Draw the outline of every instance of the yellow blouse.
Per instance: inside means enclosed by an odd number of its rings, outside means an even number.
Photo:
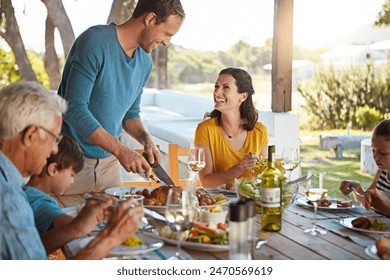
[[[220,126],[218,126],[216,118],[211,118],[198,124],[195,134],[194,143],[206,146],[210,149],[213,162],[213,171],[215,173],[224,171],[241,161],[245,155],[251,152],[258,154],[260,154],[262,148],[268,145],[268,135],[266,127],[261,122],[257,122],[254,129],[252,131],[248,131],[245,143],[239,151],[235,150],[228,142],[224,135]],[[253,176],[250,171],[240,174],[238,178],[242,177],[249,178]]]

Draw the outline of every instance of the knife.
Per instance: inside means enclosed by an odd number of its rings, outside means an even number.
[[[155,176],[151,174],[149,177],[150,178],[162,186],[166,186],[166,183],[162,181]]]
[[[155,219],[162,221],[166,223],[167,221],[165,217],[160,214],[145,207],[144,208],[144,213],[154,218]]]
[[[144,158],[145,158],[152,168],[153,171],[157,177],[167,185],[170,186],[174,186],[175,184],[163,168],[156,162],[155,162],[152,164],[149,162],[147,154],[145,152],[142,154]]]

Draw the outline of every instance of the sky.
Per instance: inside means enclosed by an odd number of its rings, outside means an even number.
[[[254,46],[262,46],[265,40],[272,37],[273,29],[274,0],[181,0],[186,13],[186,18],[183,25],[178,34],[174,36],[171,42],[189,49],[219,51],[225,51],[239,40],[243,40]],[[293,38],[294,44],[300,45],[309,49],[314,49],[320,47],[327,42],[347,32],[364,25],[373,23],[385,0],[294,0]],[[44,4],[38,0],[11,0],[14,5],[21,32],[26,48],[37,51],[44,51],[44,23],[46,16],[46,10]],[[63,0],[64,5],[72,24],[76,37],[88,27],[98,24],[105,24],[111,7],[112,0]],[[63,51],[61,46],[58,42],[57,51]]]

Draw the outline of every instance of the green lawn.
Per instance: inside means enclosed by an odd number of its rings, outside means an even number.
[[[364,189],[372,182],[373,176],[360,171],[360,149],[343,149],[343,159],[337,159],[331,153],[329,149],[321,149],[319,146],[319,136],[321,132],[315,132],[312,131],[308,132],[301,132],[302,143],[301,144],[301,162],[302,174],[307,174],[307,171],[311,170],[316,173],[321,172],[326,172],[326,176],[324,184],[324,188],[327,188],[330,196],[343,196],[339,190],[339,185],[342,180],[349,179],[360,181]],[[345,131],[321,131],[324,133],[330,134],[335,133],[345,133]],[[351,134],[364,134],[360,131],[351,131]]]

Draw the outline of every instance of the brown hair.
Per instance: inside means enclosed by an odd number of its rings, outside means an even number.
[[[147,13],[152,12],[156,14],[156,24],[164,22],[169,16],[173,15],[177,15],[184,19],[185,17],[185,13],[180,0],[139,0],[135,9],[133,13],[132,17],[137,18]]]
[[[252,96],[255,92],[253,86],[251,77],[247,71],[237,68],[227,68],[220,71],[219,75],[227,74],[232,76],[235,80],[239,93],[248,93],[246,100],[241,104],[240,108],[240,112],[242,123],[243,128],[249,131],[253,130],[255,126],[258,119],[258,112],[253,103]],[[206,113],[205,117],[216,118],[219,125],[221,125],[221,112],[215,109],[210,113]]]
[[[376,125],[373,132],[373,137],[376,136],[382,136],[384,137],[386,141],[390,141],[390,119],[386,119],[384,120],[383,120]]]
[[[76,173],[80,172],[84,165],[84,160],[83,153],[80,147],[77,142],[68,136],[64,134],[61,140],[58,145],[58,152],[55,154],[50,156],[47,161],[47,167],[51,163],[56,163],[58,171],[72,167],[73,171]]]

